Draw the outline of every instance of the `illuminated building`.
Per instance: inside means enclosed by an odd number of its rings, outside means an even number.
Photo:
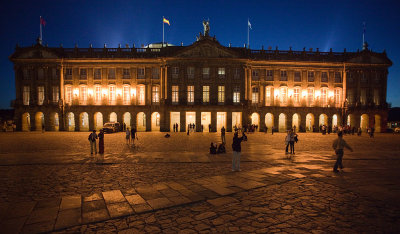
[[[145,48],[131,48],[127,45],[123,48],[91,48],[56,48],[44,46],[39,43],[30,47],[17,47],[10,59],[14,63],[16,87],[15,116],[19,130],[41,130],[43,123],[46,130],[85,131],[100,129],[105,122],[117,121],[125,124],[129,127],[134,126],[140,131],[172,131],[172,125],[178,122],[180,131],[186,131],[188,123],[195,123],[197,132],[204,126],[205,132],[211,124],[211,131],[218,131],[223,126],[230,132],[235,125],[254,124],[261,130],[274,128],[282,132],[295,125],[299,130],[307,131],[324,124],[330,126],[346,124],[365,129],[373,126],[377,132],[385,130],[387,118],[387,104],[386,100],[388,67],[392,64],[385,52],[379,53],[373,52],[366,47],[362,51],[352,52],[324,52],[308,50],[299,51],[271,49],[254,50],[240,47],[223,46],[213,37],[200,35],[197,41],[188,46],[177,46],[169,45],[162,48],[160,44],[153,44]]]

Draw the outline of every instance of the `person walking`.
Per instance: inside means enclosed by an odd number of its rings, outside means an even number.
[[[241,143],[243,139],[243,136],[239,138],[237,132],[234,133],[234,134],[232,146],[233,151],[232,166],[232,171],[240,171],[240,161],[241,147]]]
[[[101,129],[99,135],[98,133],[99,143],[99,154],[104,154],[104,133],[103,129]]]
[[[89,135],[88,139],[90,143],[91,150],[91,154],[93,154],[93,150],[96,155],[97,153],[96,144],[96,140],[98,137],[96,133],[96,130],[92,130],[94,131]]]
[[[352,153],[353,151],[353,150],[346,142],[343,138],[343,134],[342,132],[338,132],[338,138],[333,141],[332,147],[335,151],[337,158],[333,168],[333,172],[340,172],[337,170],[339,166],[340,169],[343,169],[342,161],[344,152],[344,147],[348,148]]]
[[[291,136],[291,130],[287,131],[287,134],[285,138],[285,146],[286,144],[285,154],[286,154],[290,153],[288,152]]]
[[[136,128],[134,127],[132,127],[131,129],[131,133],[130,137],[131,135],[131,140],[132,146],[134,146],[134,142],[135,138],[138,139],[137,134]]]
[[[130,137],[131,139],[130,135],[131,133],[129,128],[130,127],[126,128],[126,144],[130,145]]]
[[[225,134],[225,130],[224,126],[222,126],[221,131],[221,139],[222,143],[224,143],[225,145],[226,141]]]

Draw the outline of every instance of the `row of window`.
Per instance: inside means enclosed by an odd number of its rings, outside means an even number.
[[[94,68],[93,71],[93,78],[96,80],[101,80],[103,76],[103,75],[107,75],[106,78],[109,79],[116,79],[116,68],[109,68],[107,69],[105,74],[103,74],[102,70],[104,69],[98,68]],[[80,68],[79,71],[79,79],[84,80],[88,79],[88,69],[86,68]],[[127,68],[123,68],[122,71],[122,78],[125,79],[130,79],[131,77],[131,69]],[[72,80],[73,70],[72,68],[66,68],[65,71],[65,80]],[[160,77],[160,68],[152,68],[152,79],[159,79]],[[144,79],[145,77],[145,68],[137,68],[137,78],[140,79]]]
[[[365,106],[367,104],[368,100],[368,96],[371,96],[373,100],[372,100],[375,105],[380,105],[381,101],[380,100],[380,94],[381,94],[380,90],[376,88],[368,95],[367,94],[367,89],[360,89],[359,98],[359,99],[355,97],[355,93],[354,89],[348,89],[347,92],[347,98],[346,96],[349,105],[354,105],[356,100],[358,99],[361,105]]]
[[[274,70],[266,70],[265,80],[269,81],[273,81],[274,79]],[[261,75],[260,74],[261,70],[259,69],[253,69],[252,72],[252,80],[259,80]],[[280,72],[280,76],[279,80],[282,81],[287,81],[288,79],[288,71],[284,70],[283,70],[277,72]],[[313,71],[308,71],[307,74],[307,81],[310,82],[315,82],[315,72]],[[294,73],[293,78],[294,82],[300,82],[302,81],[301,76],[301,72],[299,71],[294,71]],[[328,72],[321,72],[320,82],[328,83]],[[341,83],[342,81],[341,73],[339,72],[335,72],[334,75],[334,82],[337,83]]]

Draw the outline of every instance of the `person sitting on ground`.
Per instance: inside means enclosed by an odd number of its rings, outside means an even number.
[[[213,142],[211,142],[210,149],[210,154],[215,154],[218,152],[216,151],[217,149]]]
[[[168,138],[170,137],[170,134],[166,133],[168,134],[164,134],[166,135],[163,137]]]
[[[217,154],[224,153],[226,153],[225,144],[224,142],[218,146]]]

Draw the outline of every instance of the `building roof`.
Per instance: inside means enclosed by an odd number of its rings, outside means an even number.
[[[201,34],[197,41],[188,46],[174,46],[168,43],[166,47],[161,47],[161,43],[150,44],[144,48],[82,48],[76,48],[50,47],[44,46],[39,43],[35,45],[27,47],[21,47],[17,46],[14,53],[10,57],[11,60],[20,59],[36,59],[40,58],[59,59],[103,58],[119,58],[123,59],[136,58],[190,57],[193,58],[199,57],[204,58],[237,58],[248,59],[258,61],[272,60],[285,61],[329,62],[343,62],[365,64],[380,64],[386,66],[391,66],[392,62],[387,56],[385,51],[381,53],[374,52],[368,49],[355,52],[332,52],[321,52],[317,49],[316,51],[306,51],[304,48],[303,51],[285,50],[281,50],[268,48],[266,51],[264,48],[257,50],[238,47],[227,47],[223,46],[217,41],[215,37],[203,36]]]

